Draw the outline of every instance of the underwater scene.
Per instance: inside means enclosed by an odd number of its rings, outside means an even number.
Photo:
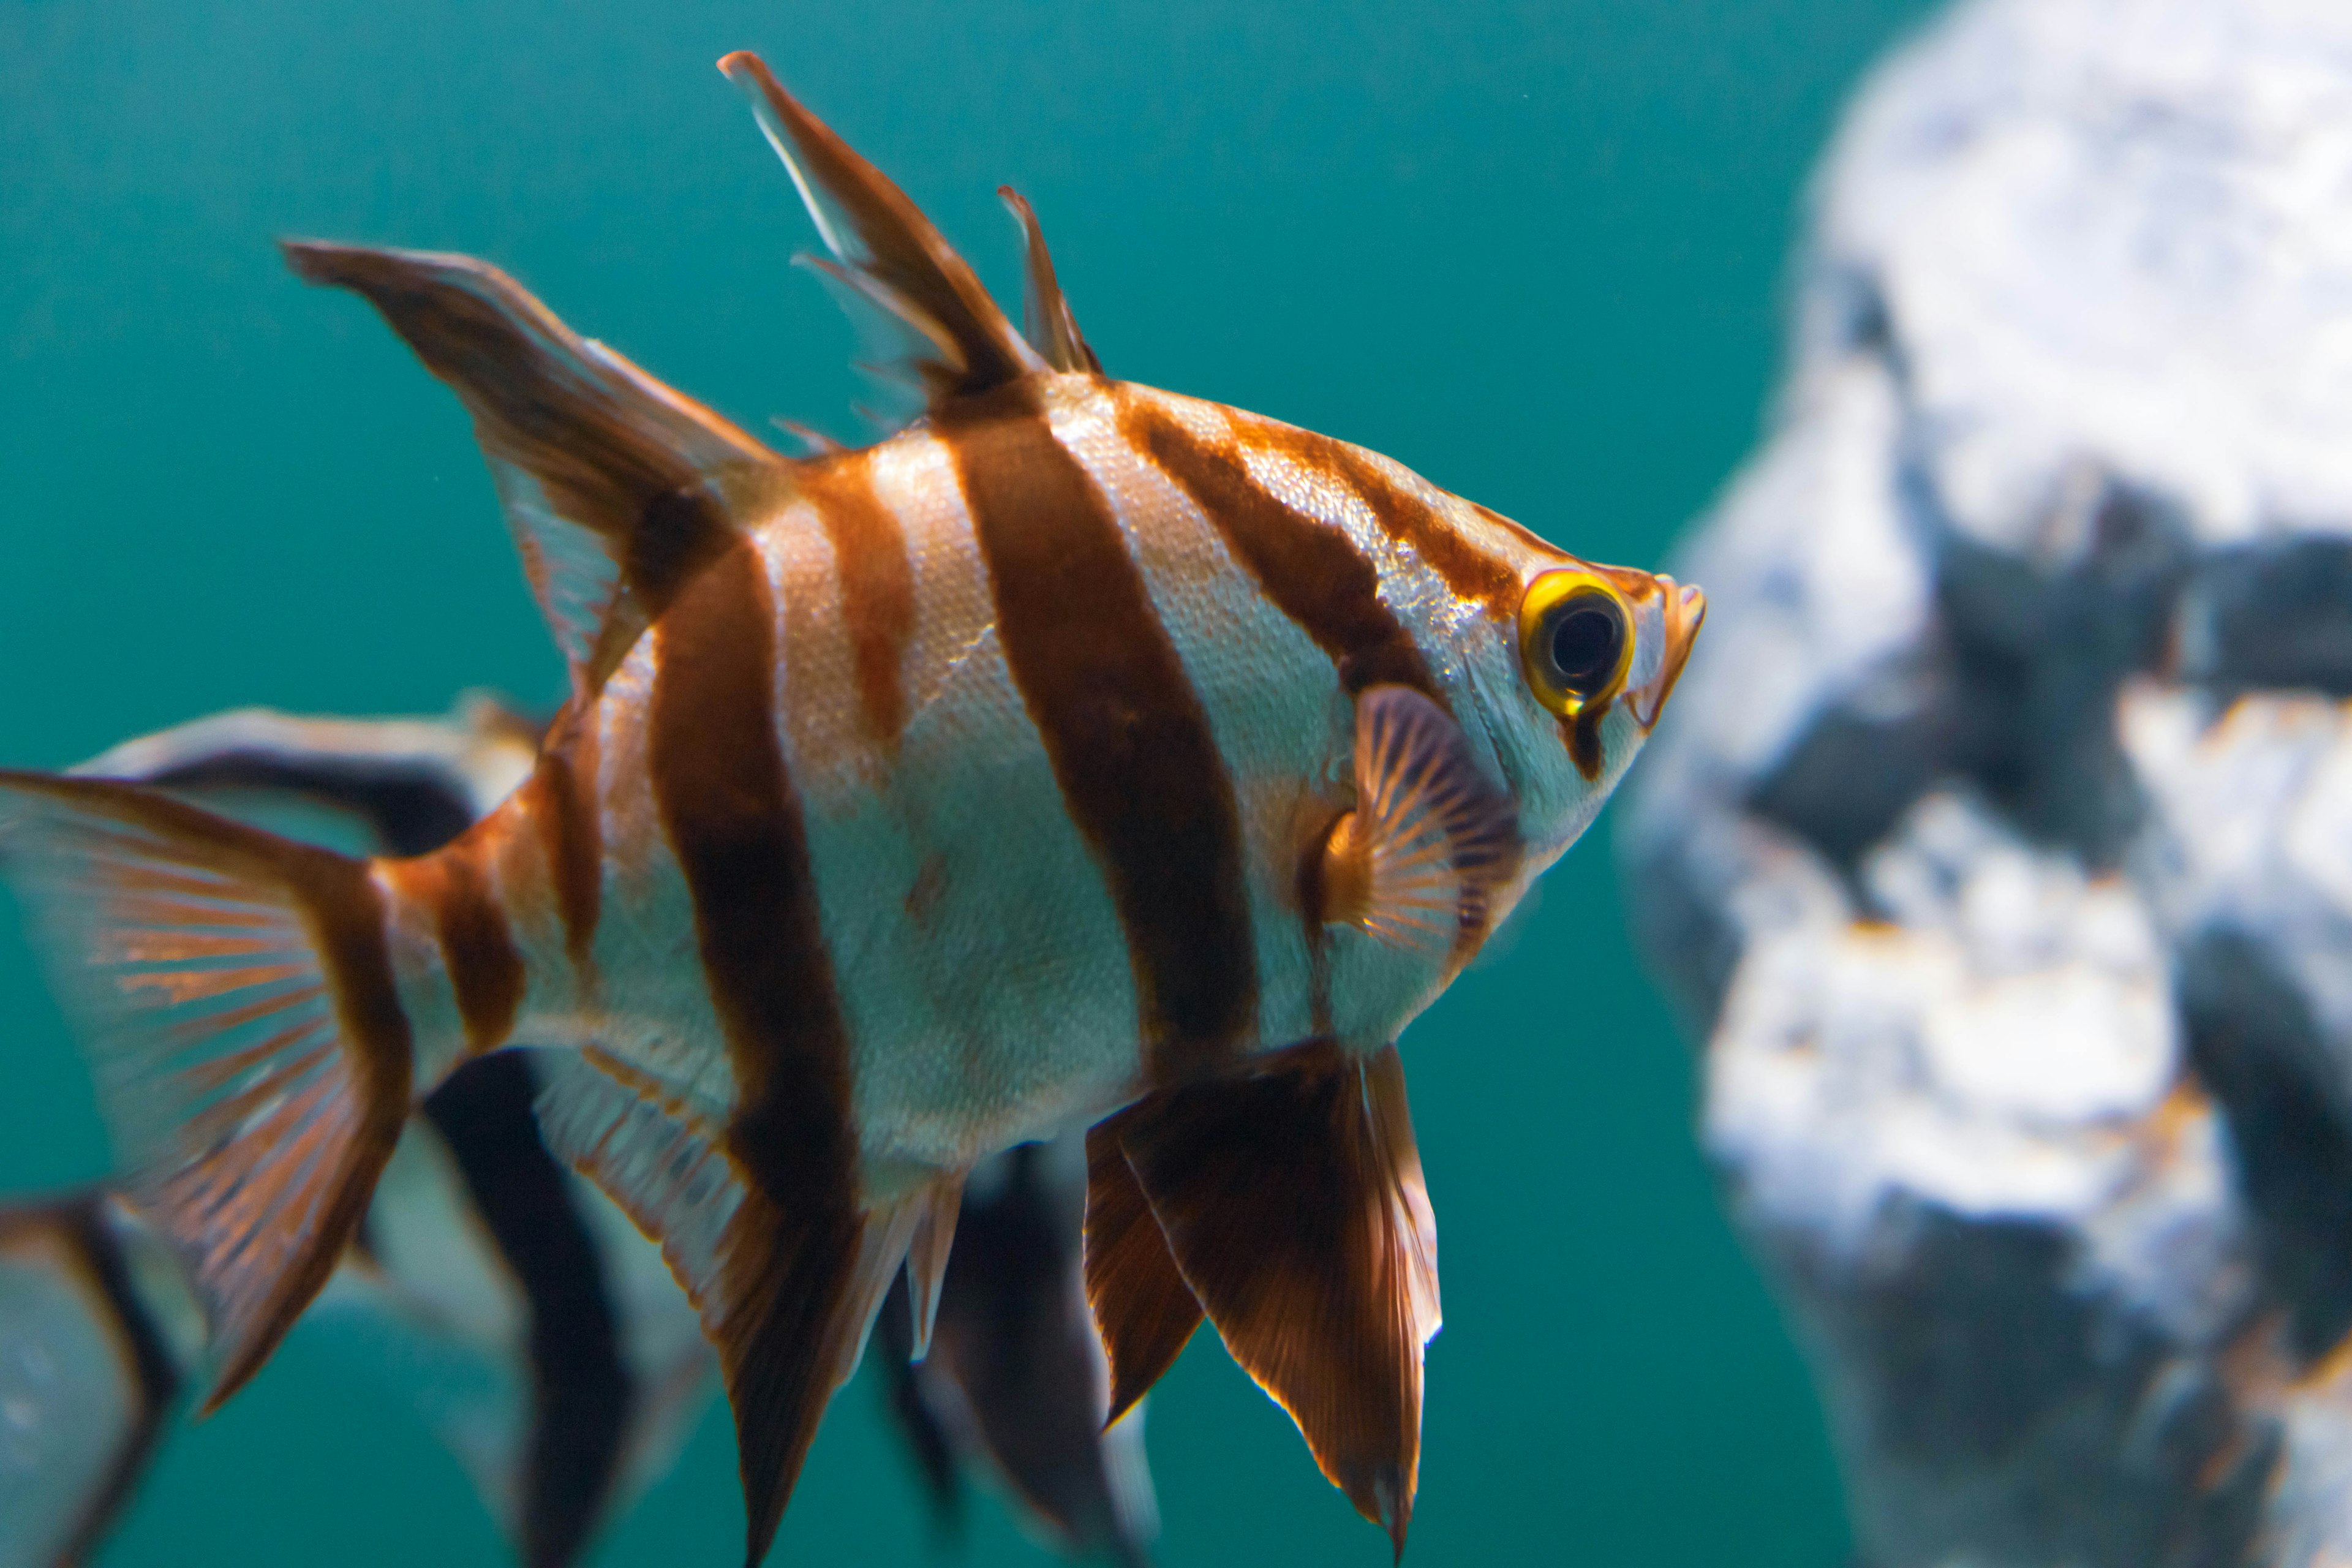
[[[0,1563],[1564,1563],[1944,1568],[2331,1563],[2352,1552],[2352,23],[2317,0],[1146,7],[181,7],[0,0]]]

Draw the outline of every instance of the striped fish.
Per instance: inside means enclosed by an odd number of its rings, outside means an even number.
[[[376,1364],[458,1456],[527,1565],[561,1568],[669,1465],[715,1380],[694,1313],[656,1252],[592,1185],[564,1173],[538,1137],[527,1053],[498,1053],[454,1075],[425,1100],[378,1184],[359,1238],[306,1320]],[[1006,1479],[1040,1532],[1063,1549],[1139,1562],[1155,1517],[1137,1421],[1100,1426],[1108,1377],[1085,1311],[1077,1255],[1084,1157],[1073,1139],[1067,1154],[1024,1145],[974,1172],[929,1357],[909,1365],[904,1280],[882,1320],[895,1349],[890,1405],[944,1515],[954,1508],[960,1470],[980,1462]],[[122,1194],[90,1192],[0,1206],[0,1568],[79,1563],[126,1505],[173,1407],[202,1365],[203,1318],[170,1254]],[[457,837],[529,775],[540,729],[495,701],[474,697],[447,719],[350,721],[237,710],[124,742],[76,770],[236,803],[244,814],[325,811],[387,853],[422,855]]]
[[[9,1568],[68,1568],[86,1561],[131,1494],[175,1406],[204,1339],[202,1312],[181,1281],[175,1259],[126,1205],[100,1192],[85,1192],[40,1202],[0,1205],[0,1563]]]
[[[296,845],[124,784],[0,773],[7,860],[86,1042],[137,1199],[187,1259],[224,1355],[214,1404],[250,1377],[335,1266],[415,1101],[467,1060],[518,1045],[551,1053],[540,1116],[548,1140],[660,1240],[716,1348],[736,1422],[751,1559],[765,1552],[830,1394],[852,1371],[891,1279],[908,1270],[917,1350],[928,1342],[966,1173],[991,1153],[1066,1128],[1089,1126],[1085,1270],[1119,1413],[1152,1384],[1205,1314],[1234,1356],[1295,1418],[1326,1475],[1402,1548],[1417,1478],[1423,1347],[1439,1324],[1434,1238],[1395,1044],[1529,885],[1589,824],[1657,719],[1696,634],[1704,600],[1664,576],[1592,564],[1368,451],[1253,415],[1107,378],[1086,344],[1028,215],[1029,325],[1017,331],[928,219],[747,54],[722,60],[800,188],[829,253],[817,267],[906,331],[924,416],[873,447],[788,458],[562,322],[501,272],[468,258],[297,242],[286,249],[300,276],[362,294],[467,405],[572,689],[528,781],[481,824],[432,856],[360,859]]]

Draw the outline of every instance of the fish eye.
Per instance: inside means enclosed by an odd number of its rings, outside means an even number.
[[[1594,703],[1607,701],[1622,686],[1631,664],[1630,619],[1622,599],[1603,579],[1585,571],[1563,570],[1539,575],[1526,592],[1519,615],[1522,663],[1530,687],[1547,709],[1571,719]]]

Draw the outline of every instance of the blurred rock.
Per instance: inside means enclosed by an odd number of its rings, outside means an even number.
[[[1977,0],[1952,12],[1864,87],[1821,175],[1797,292],[1791,364],[1772,435],[1676,563],[1711,595],[1708,638],[1634,784],[1619,835],[1640,938],[1706,1053],[1704,1131],[1737,1217],[1785,1300],[1815,1365],[1844,1468],[1858,1554],[1872,1568],[2344,1563],[2352,1560],[2352,8],[2336,0]]]

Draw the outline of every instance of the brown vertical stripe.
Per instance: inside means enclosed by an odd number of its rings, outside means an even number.
[[[433,898],[439,943],[464,1026],[470,1056],[495,1049],[509,1037],[524,994],[526,973],[505,916],[479,861],[480,842],[468,838],[436,855],[428,864],[439,874]]]
[[[825,947],[801,810],[774,724],[775,626],[763,563],[745,541],[699,574],[654,630],[657,659],[649,719],[649,763],[656,804],[691,896],[699,952],[738,1088],[726,1148],[748,1191],[726,1235],[715,1303],[704,1303],[735,1410],[751,1562],[763,1555],[830,1392],[860,1234],[846,1032]]]
[[[1379,596],[1377,570],[1339,529],[1292,509],[1252,479],[1237,450],[1204,442],[1150,404],[1131,395],[1122,397],[1121,427],[1126,436],[1198,505],[1277,607],[1334,660],[1343,687],[1351,696],[1371,685],[1405,684],[1444,706],[1446,700],[1409,632]]]
[[[1268,422],[1252,422],[1239,427],[1245,441],[1282,454],[1347,486],[1361,499],[1382,531],[1435,571],[1457,597],[1484,605],[1490,613],[1507,618],[1516,616],[1521,592],[1519,574],[1511,563],[1488,554],[1426,503],[1399,487],[1360,449],[1332,438]]]
[[[1611,703],[1590,704],[1573,719],[1563,718],[1557,720],[1564,743],[1580,775],[1589,782],[1597,781],[1602,769],[1603,762],[1600,734],[1600,728]]]
[[[833,546],[840,586],[842,620],[850,641],[864,728],[868,737],[887,752],[894,752],[908,716],[902,665],[916,628],[914,581],[906,536],[899,521],[874,491],[869,454],[856,452],[812,467],[803,484]]]
[[[306,1245],[252,1316],[253,1326],[227,1346],[216,1345],[222,1368],[200,1413],[208,1415],[251,1378],[333,1272],[343,1248],[356,1233],[409,1111],[414,1073],[414,1036],[398,993],[387,931],[388,910],[364,863],[256,833],[248,841],[258,858],[269,858],[305,907],[322,972],[327,978],[350,1068],[358,1118],[334,1175],[320,1184]],[[204,824],[218,837],[227,826],[192,812],[190,826]],[[173,802],[155,802],[149,808],[155,814]]]
[[[1002,645],[1075,821],[1100,859],[1127,936],[1141,1007],[1140,1030],[1150,1068],[1164,1081],[1190,1077],[1227,1058],[1254,1027],[1257,986],[1235,795],[1201,703],[1151,604],[1107,500],[1053,435],[1026,385],[973,399],[940,429],[954,453],[992,587]]]
[[[658,660],[650,710],[649,763],[657,807],[692,897],[698,945],[739,1089],[734,1142],[761,1187],[780,1199],[795,1200],[814,1187],[845,1200],[854,1155],[845,1030],[823,934],[797,792],[789,779],[774,721],[774,626],[765,574],[756,552],[742,542],[698,577],[655,630]]]
[[[591,962],[601,907],[603,847],[600,802],[598,798],[598,729],[594,700],[583,710],[569,710],[558,718],[538,759],[534,780],[536,814],[565,932],[567,952],[576,966],[586,967]]]

